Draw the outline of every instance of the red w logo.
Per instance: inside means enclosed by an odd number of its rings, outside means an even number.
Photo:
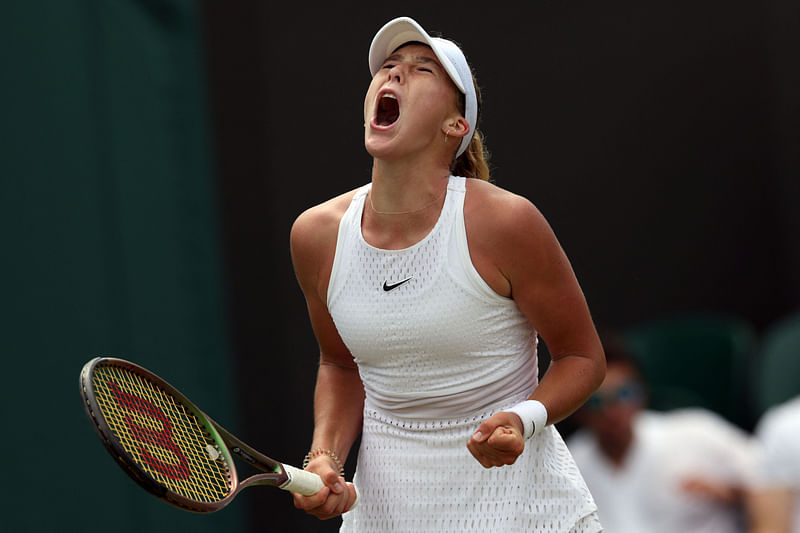
[[[139,425],[129,413],[124,415],[125,421],[131,433],[140,443],[158,447],[172,452],[177,460],[177,464],[168,463],[151,454],[145,446],[141,445],[138,449],[143,461],[156,471],[173,480],[182,480],[191,477],[191,472],[188,465],[188,460],[177,444],[173,442],[171,422],[158,407],[151,402],[143,398],[129,394],[123,391],[112,381],[106,382],[110,388],[118,406],[129,412],[135,412],[159,421],[162,427],[161,432]]]

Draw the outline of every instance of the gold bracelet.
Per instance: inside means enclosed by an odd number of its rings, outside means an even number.
[[[336,453],[329,449],[318,448],[310,451],[305,457],[302,465],[304,469],[305,469],[310,461],[322,455],[325,455],[331,458],[335,463],[338,468],[339,474],[340,476],[344,477],[345,473],[343,464],[336,454]]]

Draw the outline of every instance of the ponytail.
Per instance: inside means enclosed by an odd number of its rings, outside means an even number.
[[[473,83],[475,88],[477,103],[477,114],[474,133],[470,142],[466,150],[458,158],[454,160],[451,166],[451,173],[456,176],[480,179],[486,181],[490,181],[490,172],[488,164],[490,154],[484,145],[482,136],[478,128],[480,120],[482,103],[481,92],[473,72]],[[465,100],[463,94],[459,94],[459,102],[460,108],[463,114],[465,107]]]
[[[480,131],[476,130],[466,151],[458,158],[454,161],[451,167],[451,172],[453,175],[479,179],[486,181],[490,181],[490,173],[488,164],[489,154],[484,145]]]

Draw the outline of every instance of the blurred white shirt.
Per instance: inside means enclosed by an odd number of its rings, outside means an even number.
[[[666,413],[647,411],[640,413],[634,423],[634,441],[623,464],[618,469],[603,455],[594,438],[587,430],[578,430],[568,441],[568,445],[598,506],[600,519],[607,533],[727,533],[744,531],[743,515],[740,508],[700,498],[683,490],[682,485],[687,479],[700,477],[742,486],[752,483],[756,465],[755,446],[749,434],[714,413],[703,409],[682,409]]]
[[[793,512],[793,532],[800,533],[800,395],[792,400],[771,408],[763,415],[756,428],[755,433],[760,445],[760,459],[758,467],[758,484],[762,486],[781,488],[791,488],[795,490],[795,502]]]

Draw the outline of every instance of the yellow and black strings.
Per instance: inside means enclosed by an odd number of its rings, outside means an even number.
[[[138,466],[160,484],[175,493],[195,501],[212,502],[225,498],[230,492],[231,481],[229,467],[214,440],[204,429],[197,417],[171,395],[141,376],[124,368],[109,366],[98,366],[92,377],[98,403],[109,426],[123,447],[136,462]]]

